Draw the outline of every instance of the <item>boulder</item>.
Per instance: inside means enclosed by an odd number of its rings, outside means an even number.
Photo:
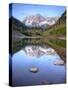
[[[34,67],[32,67],[28,70],[33,73],[37,73],[38,72],[38,68]]]
[[[54,63],[54,65],[64,65],[64,61],[62,60],[56,60]]]

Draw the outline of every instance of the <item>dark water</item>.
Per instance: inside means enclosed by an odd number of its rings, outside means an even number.
[[[54,49],[45,44],[45,45],[40,44],[36,44],[36,45],[32,43],[29,44],[27,40],[27,44],[23,44],[23,41],[21,42],[16,43],[16,46],[14,44],[14,48],[15,47],[20,46],[20,48],[16,48],[14,51],[14,52],[12,56],[12,82],[14,86],[21,85],[19,86],[24,85],[37,85],[46,84],[44,85],[49,84],[54,84],[65,83],[65,65],[54,65],[55,62],[59,60],[61,60],[60,56],[58,55]],[[35,67],[39,70],[37,71],[39,72],[35,73],[30,72],[30,68],[32,67]]]

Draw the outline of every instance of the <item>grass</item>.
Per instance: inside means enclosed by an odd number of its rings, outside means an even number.
[[[52,36],[57,36],[55,37],[60,36],[66,36],[66,28],[65,24],[60,24],[62,25],[57,25],[43,32],[43,36],[47,36],[51,35]]]

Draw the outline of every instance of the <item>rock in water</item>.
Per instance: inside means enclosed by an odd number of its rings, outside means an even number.
[[[53,84],[48,81],[44,80],[43,80],[42,83],[42,84],[46,85],[51,84]]]
[[[54,62],[54,65],[64,65],[64,61],[62,60],[58,60]]]
[[[34,67],[31,67],[30,70],[30,72],[35,73],[37,73],[38,72],[38,68]]]

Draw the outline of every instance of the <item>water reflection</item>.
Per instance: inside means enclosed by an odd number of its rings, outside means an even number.
[[[44,55],[44,54],[47,55],[52,55],[56,54],[55,50],[47,46],[37,46],[39,45],[35,46],[36,45],[32,46],[27,46],[24,48],[25,54],[26,52],[26,55],[34,57],[38,57],[38,58]]]
[[[40,84],[38,85],[45,84],[52,84],[65,83],[65,65],[54,65],[54,62],[57,60],[61,60],[60,56],[58,55],[54,49],[46,45],[24,45],[24,46],[23,48],[23,44],[20,45],[22,45],[21,49],[13,54],[12,59],[12,76],[13,74],[12,82],[14,86],[17,85],[36,85]],[[38,69],[38,72],[36,73],[29,72],[31,71],[29,70],[33,67]]]

